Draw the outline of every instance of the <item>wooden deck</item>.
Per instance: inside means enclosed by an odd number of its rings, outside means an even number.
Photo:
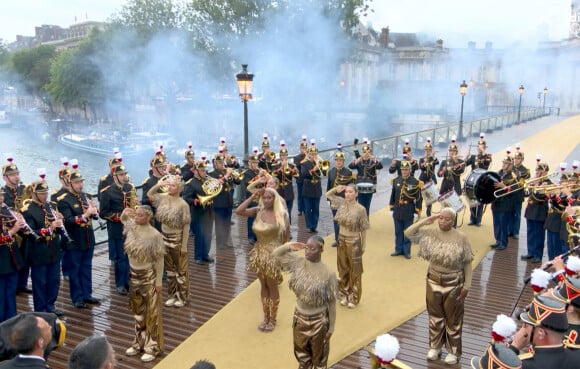
[[[233,236],[242,235],[234,238],[235,249],[218,249],[216,253],[216,263],[208,266],[200,266],[190,261],[191,296],[189,304],[183,308],[163,308],[163,315],[165,334],[165,352],[170,352],[256,279],[253,273],[246,271],[247,253],[249,249],[245,236],[246,222],[234,216],[236,224],[233,228]],[[158,360],[147,364],[141,363],[138,357],[126,357],[123,352],[131,344],[133,318],[129,312],[127,298],[116,293],[114,287],[113,270],[109,262],[106,244],[97,245],[93,266],[94,296],[102,300],[102,304],[88,309],[76,309],[70,303],[68,281],[62,281],[57,307],[66,312],[65,321],[68,328],[65,346],[53,352],[48,361],[53,369],[66,369],[68,356],[77,343],[86,337],[96,333],[103,333],[109,338],[117,353],[117,368],[152,368]],[[530,273],[532,266],[525,266],[519,259],[518,242],[512,239],[507,250],[488,254],[474,272],[473,288],[467,300],[464,334],[464,354],[461,361],[461,367],[469,367],[469,358],[482,352],[489,340],[490,328],[498,313],[511,314],[514,309],[529,301],[531,292],[522,289],[524,276]],[[428,340],[427,316],[425,312],[389,332],[399,338],[401,346],[399,358],[414,368],[449,368],[442,362],[428,362],[424,359]],[[363,348],[331,367],[338,369],[371,368],[367,352]],[[330,212],[323,202],[319,230],[320,234],[325,235],[332,231]],[[299,219],[292,227],[294,238],[304,242],[307,238],[303,218],[294,215],[293,220]],[[28,295],[18,295],[18,312],[32,311],[32,297]],[[519,244],[525,245],[525,239],[521,238]]]

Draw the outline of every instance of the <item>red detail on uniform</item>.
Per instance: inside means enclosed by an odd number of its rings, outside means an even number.
[[[389,365],[394,359],[387,361],[386,361],[381,358],[377,356],[377,358],[378,362],[382,365]]]
[[[82,217],[75,217],[75,224],[79,224],[83,223],[83,221]]]
[[[121,217],[115,216],[112,218],[113,222],[120,222],[121,219],[119,218]]]
[[[568,204],[571,205],[574,203],[574,199],[572,197],[568,197],[567,200]]]
[[[510,192],[511,191],[511,187],[509,186],[506,187],[506,192]]]
[[[557,278],[559,282],[564,282],[566,278],[565,277],[563,273],[559,273],[556,277]],[[566,269],[566,274],[568,274],[568,269]]]
[[[9,242],[11,239],[12,238],[8,235],[3,235],[1,236],[0,237],[0,243],[4,244],[5,243]]]
[[[492,339],[496,342],[504,342],[505,338],[505,337],[498,334],[494,331],[491,332]]]
[[[51,233],[50,228],[42,228],[40,231],[40,235],[45,236],[50,235]]]
[[[578,332],[574,330],[571,330],[569,334],[565,343],[571,344],[575,344],[578,337]]]
[[[532,283],[531,287],[534,292],[538,293],[544,290],[544,288],[533,284]]]
[[[559,195],[556,195],[554,198],[555,201],[559,204],[561,201],[561,199]]]
[[[574,225],[575,222],[572,216],[568,216],[567,220],[568,224],[573,225]]]

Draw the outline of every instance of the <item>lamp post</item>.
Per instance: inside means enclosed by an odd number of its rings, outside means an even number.
[[[462,80],[464,81],[460,84],[461,104],[460,117],[458,135],[458,140],[462,140],[463,138],[463,116],[464,104],[464,100],[468,86],[465,80]]]
[[[548,90],[546,86],[543,90],[543,103],[542,107],[545,114],[545,108],[546,96],[548,92]]]
[[[520,85],[519,89],[518,89],[520,97],[519,98],[518,114],[517,119],[517,124],[521,123],[520,122],[521,112],[521,108],[522,96],[525,90],[523,85]]]
[[[248,65],[246,64],[242,64],[242,70],[236,76],[238,87],[239,95],[243,103],[244,111],[244,130],[243,134],[244,142],[244,155],[243,162],[246,167],[248,163],[249,150],[248,139],[248,114],[247,101],[252,99],[252,87],[254,74],[248,73],[247,69]]]

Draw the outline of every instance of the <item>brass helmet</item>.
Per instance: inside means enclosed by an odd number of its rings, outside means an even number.
[[[16,174],[20,174],[17,166],[13,162],[13,158],[11,154],[10,153],[6,159],[8,163],[2,166],[2,175]]]

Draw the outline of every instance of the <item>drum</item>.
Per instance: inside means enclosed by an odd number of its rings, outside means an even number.
[[[465,180],[464,189],[466,196],[471,200],[477,201],[480,203],[487,204],[493,202],[495,199],[494,193],[495,189],[493,184],[501,179],[496,172],[486,171],[483,169],[474,169]]]
[[[458,194],[453,190],[452,190],[445,193],[439,197],[437,201],[440,202],[442,208],[449,207],[453,209],[457,212],[465,208],[465,205]]]
[[[373,183],[365,182],[361,182],[356,185],[357,187],[358,193],[365,194],[371,194],[375,192],[375,186]]]
[[[429,181],[424,184],[424,185],[421,191],[422,193],[423,200],[426,205],[431,205],[436,202],[439,196],[438,191],[434,182],[433,181]]]

